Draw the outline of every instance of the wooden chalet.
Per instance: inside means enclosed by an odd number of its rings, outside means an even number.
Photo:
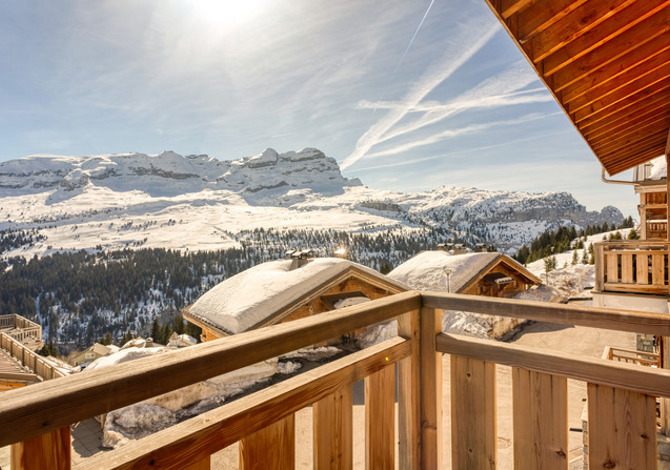
[[[376,299],[409,290],[404,284],[392,280],[376,271],[356,263],[338,258],[305,258],[301,263],[293,259],[278,260],[258,265],[227,279],[211,289],[183,311],[184,318],[202,329],[202,341],[208,341],[275,324],[283,323],[333,310],[344,306]]]
[[[486,252],[454,254],[441,250],[421,252],[396,268],[388,274],[390,278],[403,283],[414,289],[487,296],[492,297],[509,297],[533,286],[541,285],[541,280],[516,261],[502,253]]]
[[[48,381],[4,393],[0,402],[0,446],[12,445],[12,469],[37,468],[71,469],[70,441],[62,437],[70,424],[383,321],[398,319],[397,336],[207,412],[146,437],[76,463],[76,469],[135,468],[210,469],[211,454],[240,441],[240,468],[286,469],[295,467],[295,413],[308,407],[313,417],[312,451],[314,468],[353,468],[352,383],[365,379],[365,425],[358,430],[367,468],[442,469],[443,448],[450,445],[451,467],[457,469],[492,469],[498,466],[497,420],[506,417],[496,409],[496,370],[499,364],[511,367],[513,394],[507,417],[513,420],[514,469],[568,469],[568,380],[587,389],[587,460],[589,469],[658,469],[656,399],[670,397],[670,372],[662,367],[649,367],[634,357],[631,363],[611,359],[623,357],[619,353],[597,358],[441,333],[441,311],[445,309],[670,337],[670,314],[643,310],[635,300],[627,310],[554,304],[425,291],[408,291],[318,315],[314,315],[116,366]],[[611,176],[668,153],[670,117],[670,3],[666,0],[490,0],[486,1]],[[648,284],[660,289],[654,295],[667,298],[668,239],[626,243],[614,254],[603,246],[598,263],[598,290],[606,292],[616,284],[625,284],[626,294],[644,297]],[[445,387],[442,374],[448,362],[449,386]],[[450,414],[447,428],[442,416],[445,408]]]

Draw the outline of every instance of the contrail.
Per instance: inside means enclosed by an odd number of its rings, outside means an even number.
[[[395,67],[393,72],[389,81],[392,82],[399,68],[411,47],[421,28],[426,19],[429,12],[435,0],[431,0],[431,1],[421,20],[409,42],[404,52],[399,61]],[[376,112],[377,108],[376,105],[373,109],[373,116]]]
[[[391,78],[393,79],[399,67],[407,54],[419,32],[426,19],[429,12],[435,1],[436,0],[431,0],[431,1],[424,15],[409,42],[407,47],[404,52],[400,60],[396,66]]]

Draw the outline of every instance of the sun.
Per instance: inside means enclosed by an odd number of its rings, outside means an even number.
[[[202,22],[221,27],[228,27],[241,26],[252,21],[255,18],[263,13],[263,6],[264,0],[191,0],[188,3],[193,15]]]

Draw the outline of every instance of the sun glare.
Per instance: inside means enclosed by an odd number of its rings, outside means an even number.
[[[240,26],[251,21],[262,13],[263,5],[263,0],[192,0],[189,4],[194,15],[200,20],[204,22],[223,27],[232,26]]]

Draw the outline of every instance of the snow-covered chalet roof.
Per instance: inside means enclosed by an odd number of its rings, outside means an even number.
[[[305,265],[296,269],[290,270],[292,260],[278,260],[257,265],[221,282],[203,295],[194,303],[185,309],[185,314],[203,322],[227,334],[235,334],[257,327],[271,319],[294,310],[319,293],[342,280],[350,274],[355,275],[382,286],[389,287],[398,292],[409,290],[407,286],[392,280],[374,270],[347,260],[336,258],[316,258]]]
[[[387,275],[391,278],[418,290],[447,291],[447,277],[444,270],[449,268],[449,291],[456,294],[461,291],[484,271],[493,266],[503,259],[507,264],[512,266],[526,277],[538,283],[542,282],[516,261],[503,254],[495,252],[471,253],[453,255],[448,252],[435,250],[421,252],[396,268]]]

